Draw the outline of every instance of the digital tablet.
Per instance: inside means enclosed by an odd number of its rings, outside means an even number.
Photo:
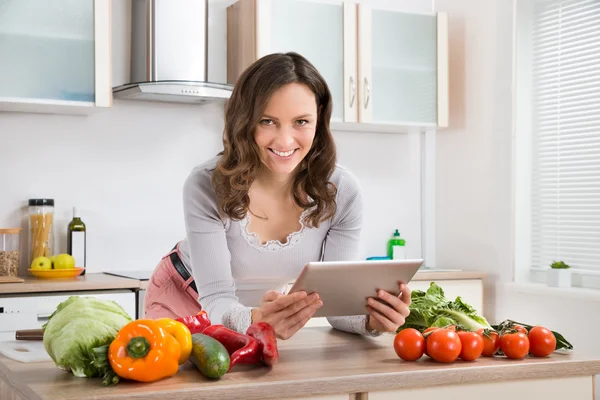
[[[421,259],[410,259],[408,260],[385,260],[312,262],[306,265],[288,293],[305,291],[309,294],[317,292],[324,305],[317,310],[313,317],[364,315],[368,313],[366,306],[368,297],[377,297],[377,290],[382,289],[395,295],[399,295],[398,280],[408,284],[425,261]]]

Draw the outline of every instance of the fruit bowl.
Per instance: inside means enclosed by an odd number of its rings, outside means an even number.
[[[29,272],[34,276],[41,279],[59,279],[74,278],[78,276],[83,272],[84,268],[82,267],[77,267],[72,269],[29,269]]]

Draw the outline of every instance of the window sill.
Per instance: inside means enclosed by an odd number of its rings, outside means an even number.
[[[556,287],[551,287],[544,283],[522,282],[510,282],[500,284],[503,289],[509,292],[540,296],[559,296],[565,298],[586,300],[600,303],[600,290],[594,289],[575,287],[560,288]]]

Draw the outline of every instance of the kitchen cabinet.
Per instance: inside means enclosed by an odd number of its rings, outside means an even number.
[[[15,111],[69,114],[86,114],[112,105],[111,58],[111,0],[1,0],[0,5],[0,53],[2,57],[0,64],[0,111]]]
[[[498,382],[473,383],[465,385],[447,385],[389,391],[374,391],[368,393],[368,400],[394,400],[406,398],[417,398],[421,400],[438,400],[442,393],[444,398],[467,400],[477,400],[483,398],[490,400],[500,400],[505,399],[507,393],[518,393],[522,396],[526,397],[547,398],[594,399],[594,385],[590,376],[578,376],[574,377],[560,377],[553,379],[535,379]],[[481,375],[485,374],[485,371],[481,371]]]
[[[227,41],[228,47],[228,83],[234,84],[242,72],[257,59],[271,53],[293,51],[302,54],[319,70],[328,84],[333,98],[332,125],[343,130],[401,131],[405,128],[435,128],[448,126],[448,94],[447,15],[443,13],[419,14],[401,12],[343,0],[240,0],[228,7]]]
[[[136,295],[134,291],[130,290],[108,290],[106,291],[96,291],[64,292],[37,294],[17,294],[0,296],[0,341],[15,339],[15,334],[17,330],[33,329],[38,329],[42,327],[60,303],[66,300],[71,296],[78,296],[93,297],[104,300],[112,300],[119,304],[133,320],[136,316]]]

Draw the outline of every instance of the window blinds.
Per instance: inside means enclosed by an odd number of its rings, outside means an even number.
[[[547,268],[552,262],[561,260],[584,273],[588,271],[600,271],[600,0],[536,0],[533,8],[532,45],[532,94],[533,98],[532,145],[532,264],[533,268]]]

